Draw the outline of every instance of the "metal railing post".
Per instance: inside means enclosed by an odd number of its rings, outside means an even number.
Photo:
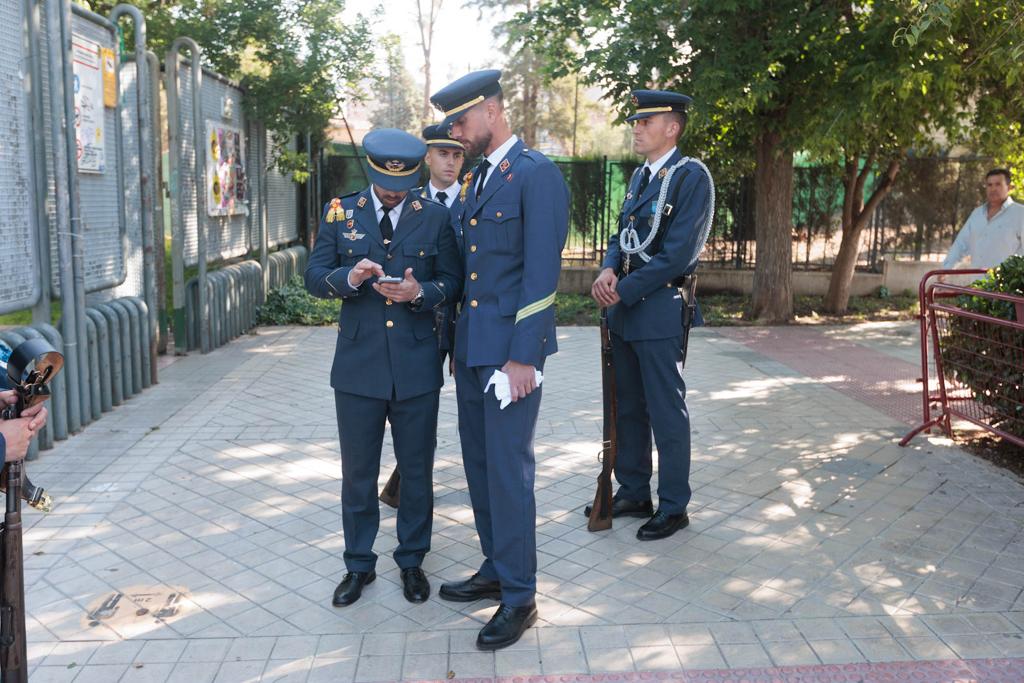
[[[172,220],[173,295],[175,312],[175,353],[187,352],[185,317],[184,267],[183,259],[185,222],[180,173],[181,131],[180,103],[178,86],[179,68],[179,53],[183,47],[191,54],[191,66],[194,166],[197,226],[199,329],[199,346],[203,353],[209,352],[210,346],[209,306],[206,286],[207,278],[205,221],[205,150],[201,128],[203,122],[201,102],[202,75],[201,48],[193,39],[179,36],[172,44],[165,59],[167,90],[169,141],[170,140]]]
[[[157,293],[156,284],[153,216],[155,196],[154,158],[151,148],[156,137],[152,123],[152,108],[148,101],[151,96],[149,64],[146,47],[146,21],[140,10],[134,6],[126,4],[118,4],[110,12],[110,21],[115,24],[123,17],[130,17],[134,25],[134,58],[136,74],[137,129],[141,196],[141,224],[143,255],[143,298],[148,308],[148,321],[150,345],[148,354],[150,363],[148,370],[152,381],[156,381],[157,375],[156,351],[157,327]]]

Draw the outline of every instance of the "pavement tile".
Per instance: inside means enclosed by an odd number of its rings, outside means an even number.
[[[542,650],[541,659],[542,673],[546,675],[554,674],[583,673],[590,672],[582,648],[578,650]]]
[[[266,661],[242,661],[238,662],[226,662],[221,665],[217,672],[215,683],[257,683],[261,680],[262,674],[266,666]]]
[[[539,651],[513,651],[503,650],[495,653],[495,671],[497,677],[512,676],[531,676],[543,674]]]
[[[771,658],[760,643],[733,643],[723,644],[719,643],[719,647],[726,662],[730,668],[747,668],[771,666]]]
[[[849,639],[831,639],[829,640],[808,640],[809,644],[823,664],[842,664],[862,662],[866,661],[865,657]]]
[[[495,675],[495,653],[485,652],[478,652],[469,653],[452,653],[449,657],[449,670],[454,673],[455,678],[470,678],[491,677]]]
[[[855,358],[865,372],[917,371],[881,361],[903,357],[916,332],[913,323],[871,323],[863,326],[697,330],[687,385],[694,434],[692,527],[658,544],[636,544],[637,520],[621,520],[610,533],[589,534],[579,510],[593,495],[594,460],[600,437],[600,372],[596,330],[560,328],[560,353],[548,360],[546,392],[537,432],[537,477],[540,623],[510,650],[483,654],[475,648],[476,633],[493,612],[493,602],[455,604],[434,600],[412,610],[401,596],[397,569],[382,562],[379,579],[352,608],[334,610],[326,600],[343,571],[334,398],[325,383],[336,334],[332,329],[266,328],[211,353],[181,357],[163,369],[159,383],[33,463],[41,479],[57,481],[58,509],[44,517],[29,510],[25,523],[32,682],[120,678],[201,683],[376,681],[415,678],[518,676],[823,664],[1024,656],[1023,484],[936,437],[896,446],[903,429],[888,412],[893,405],[840,374]],[[458,444],[454,389],[450,380],[442,392],[435,472],[436,504],[433,549],[423,564],[438,580],[470,575],[481,562]],[[114,590],[165,590],[187,590],[186,613],[156,621],[123,613],[89,628],[82,618]],[[309,391],[301,406],[275,404],[275,389],[293,380],[299,358],[324,366],[323,391]],[[376,551],[390,555],[396,543],[394,511],[383,509]],[[390,435],[385,440],[381,479],[395,466]],[[917,412],[915,387],[902,397]]]
[[[130,666],[121,678],[120,683],[167,683],[171,677],[171,673],[176,665],[170,664],[143,664],[136,660],[136,663]]]
[[[586,655],[589,668],[592,673],[626,672],[635,670],[631,654],[629,648],[615,648],[611,649],[593,648],[586,648]]]
[[[354,680],[357,667],[357,659],[353,657],[332,659],[332,658],[318,658],[314,660],[306,683],[350,683]]]
[[[726,664],[721,652],[715,644],[676,645],[675,650],[681,666],[684,670],[714,669],[725,667]]]
[[[942,635],[942,639],[948,647],[954,651],[958,657],[965,659],[973,659],[997,657],[1002,654],[991,638],[980,635]]]
[[[674,647],[668,644],[645,647],[630,647],[630,653],[637,671],[667,671],[676,670],[681,666]]]
[[[885,638],[856,638],[852,641],[868,662],[886,662],[901,661],[912,659],[911,655],[901,647],[900,643],[895,638],[887,637]]]
[[[151,640],[146,642],[142,649],[135,658],[136,662],[147,664],[164,663],[176,663],[180,658],[189,643],[183,640]]]
[[[813,649],[801,639],[800,641],[776,641],[764,643],[764,647],[773,663],[778,666],[800,666],[818,664],[819,660]]]
[[[218,666],[210,663],[191,663],[179,662],[171,672],[165,683],[212,683],[216,678]]]

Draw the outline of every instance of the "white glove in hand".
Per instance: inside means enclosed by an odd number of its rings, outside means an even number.
[[[512,402],[511,393],[508,376],[500,370],[495,370],[486,386],[484,390],[485,395],[493,385],[495,397],[500,403],[500,409],[504,409]],[[538,387],[542,384],[543,379],[543,375],[541,371],[535,369],[535,380]]]

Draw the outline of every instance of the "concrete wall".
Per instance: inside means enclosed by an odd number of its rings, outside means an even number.
[[[868,296],[876,294],[883,285],[894,295],[908,290],[916,294],[921,279],[927,272],[940,268],[941,264],[934,262],[910,262],[885,260],[883,273],[856,272],[851,285],[851,296]],[[723,292],[751,294],[754,270],[699,269],[698,290],[703,293],[716,293]],[[567,266],[562,269],[558,289],[559,293],[589,293],[591,285],[600,270],[596,267]],[[824,296],[827,292],[831,273],[827,271],[793,271],[793,287],[795,295],[813,295]]]

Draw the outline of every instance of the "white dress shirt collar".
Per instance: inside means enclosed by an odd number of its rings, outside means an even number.
[[[488,175],[490,175],[490,170],[497,167],[506,156],[519,139],[514,133],[510,138],[497,148],[489,155],[486,157],[490,165],[488,171]]]
[[[398,223],[405,203],[408,197],[408,193],[404,199],[397,205],[389,211],[393,230],[397,232]],[[375,190],[371,189],[371,196],[374,206],[378,225],[383,218],[384,212],[384,207],[377,195]]]
[[[989,220],[993,220],[1005,211],[1012,205],[1015,203],[1011,196],[1008,196],[999,209]],[[986,218],[988,215],[988,206],[987,203],[984,207]]]
[[[659,171],[668,161],[676,151],[676,147],[673,147],[665,154],[654,162],[647,161],[644,166],[650,169],[652,177],[659,172]]]
[[[438,192],[444,192],[446,196],[445,205],[450,208],[460,190],[460,183],[457,178],[456,180],[450,187],[439,189],[435,187],[431,180],[428,184],[428,194],[431,199],[435,199]]]

